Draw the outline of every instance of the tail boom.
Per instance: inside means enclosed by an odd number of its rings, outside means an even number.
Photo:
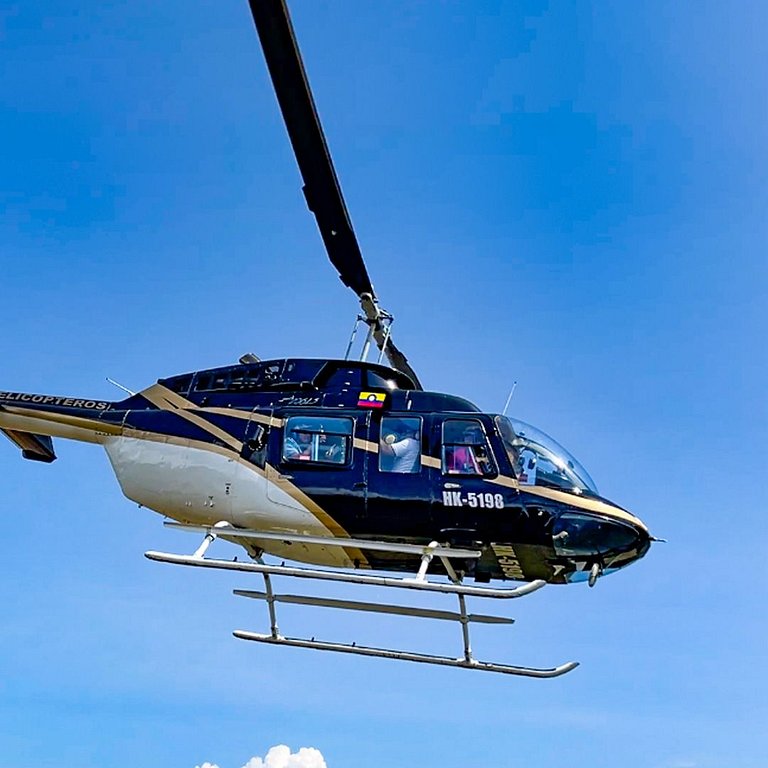
[[[0,430],[16,445],[21,449],[24,458],[51,463],[56,457],[51,438],[58,437],[99,444],[103,443],[106,436],[120,430],[118,426],[101,421],[100,415],[111,406],[111,402],[11,392],[0,392]]]

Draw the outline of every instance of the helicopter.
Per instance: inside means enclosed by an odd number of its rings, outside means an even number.
[[[655,540],[639,517],[601,496],[587,471],[568,451],[536,428],[502,414],[485,413],[463,397],[424,390],[415,371],[391,338],[393,316],[380,306],[355,235],[307,79],[285,0],[249,0],[253,20],[304,184],[303,191],[331,261],[341,279],[358,297],[361,308],[344,359],[261,359],[249,352],[235,364],[171,376],[117,401],[0,391],[0,429],[28,460],[50,463],[56,459],[54,437],[102,445],[126,498],[167,518],[166,526],[203,535],[202,543],[189,556],[148,550],[146,558],[165,563],[261,574],[264,590],[235,590],[236,595],[266,602],[270,627],[268,634],[236,629],[235,637],[251,641],[539,678],[557,677],[577,667],[576,661],[545,669],[476,659],[468,635],[471,623],[512,624],[513,618],[468,612],[467,597],[502,602],[530,594],[549,584],[589,583],[638,561]],[[454,622],[461,627],[463,649],[458,657],[284,636],[276,621],[279,602]],[[458,598],[458,611],[320,596],[279,594],[273,587],[273,577],[448,595]],[[206,555],[217,538],[241,547],[249,559],[217,559]],[[359,323],[367,330],[360,359],[349,359]],[[374,343],[382,354],[377,363],[366,360]]]

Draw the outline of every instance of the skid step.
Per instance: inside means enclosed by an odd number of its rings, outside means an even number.
[[[513,624],[515,619],[507,617],[469,613],[464,618],[460,612],[430,609],[409,606],[326,598],[312,596],[279,594],[271,595],[267,592],[250,590],[234,589],[233,594],[240,596],[267,601],[271,600],[282,603],[324,607],[347,610],[395,615],[412,616],[440,620],[463,621],[487,624]]]

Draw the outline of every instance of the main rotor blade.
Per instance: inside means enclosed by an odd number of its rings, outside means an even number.
[[[309,208],[314,215],[331,261],[338,271],[342,281],[359,296],[363,293],[375,294],[351,222],[317,113],[285,2],[284,0],[248,0],[276,94],[304,183],[303,191]]]
[[[279,104],[304,183],[303,191],[309,208],[315,217],[328,254],[343,283],[352,289],[358,297],[378,347],[385,352],[392,366],[410,377],[417,388],[422,388],[418,378],[405,357],[393,344],[389,332],[391,317],[380,309],[346,206],[320,122],[304,68],[285,0],[248,0]]]

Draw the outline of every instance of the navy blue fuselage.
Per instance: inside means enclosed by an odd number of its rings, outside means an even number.
[[[311,532],[315,522],[334,536],[425,544],[433,541],[482,547],[482,558],[466,564],[467,573],[480,582],[492,579],[543,580],[554,583],[584,580],[596,562],[607,573],[642,557],[651,543],[647,529],[638,518],[574,481],[559,458],[539,453],[537,476],[533,458],[525,468],[525,454],[506,417],[483,413],[464,398],[416,389],[408,376],[385,366],[360,362],[287,359],[224,367],[167,378],[119,403],[0,391],[0,428],[31,458],[49,461],[55,458],[49,436],[62,436],[104,444],[126,495],[182,522],[214,522],[223,518],[240,527]],[[351,566],[388,570],[414,570],[414,558],[400,553],[366,552],[364,558],[351,557]],[[395,465],[393,454],[407,445],[415,460],[404,470],[402,461]],[[313,524],[301,524],[298,514],[307,515]],[[295,559],[312,559],[297,551]]]

